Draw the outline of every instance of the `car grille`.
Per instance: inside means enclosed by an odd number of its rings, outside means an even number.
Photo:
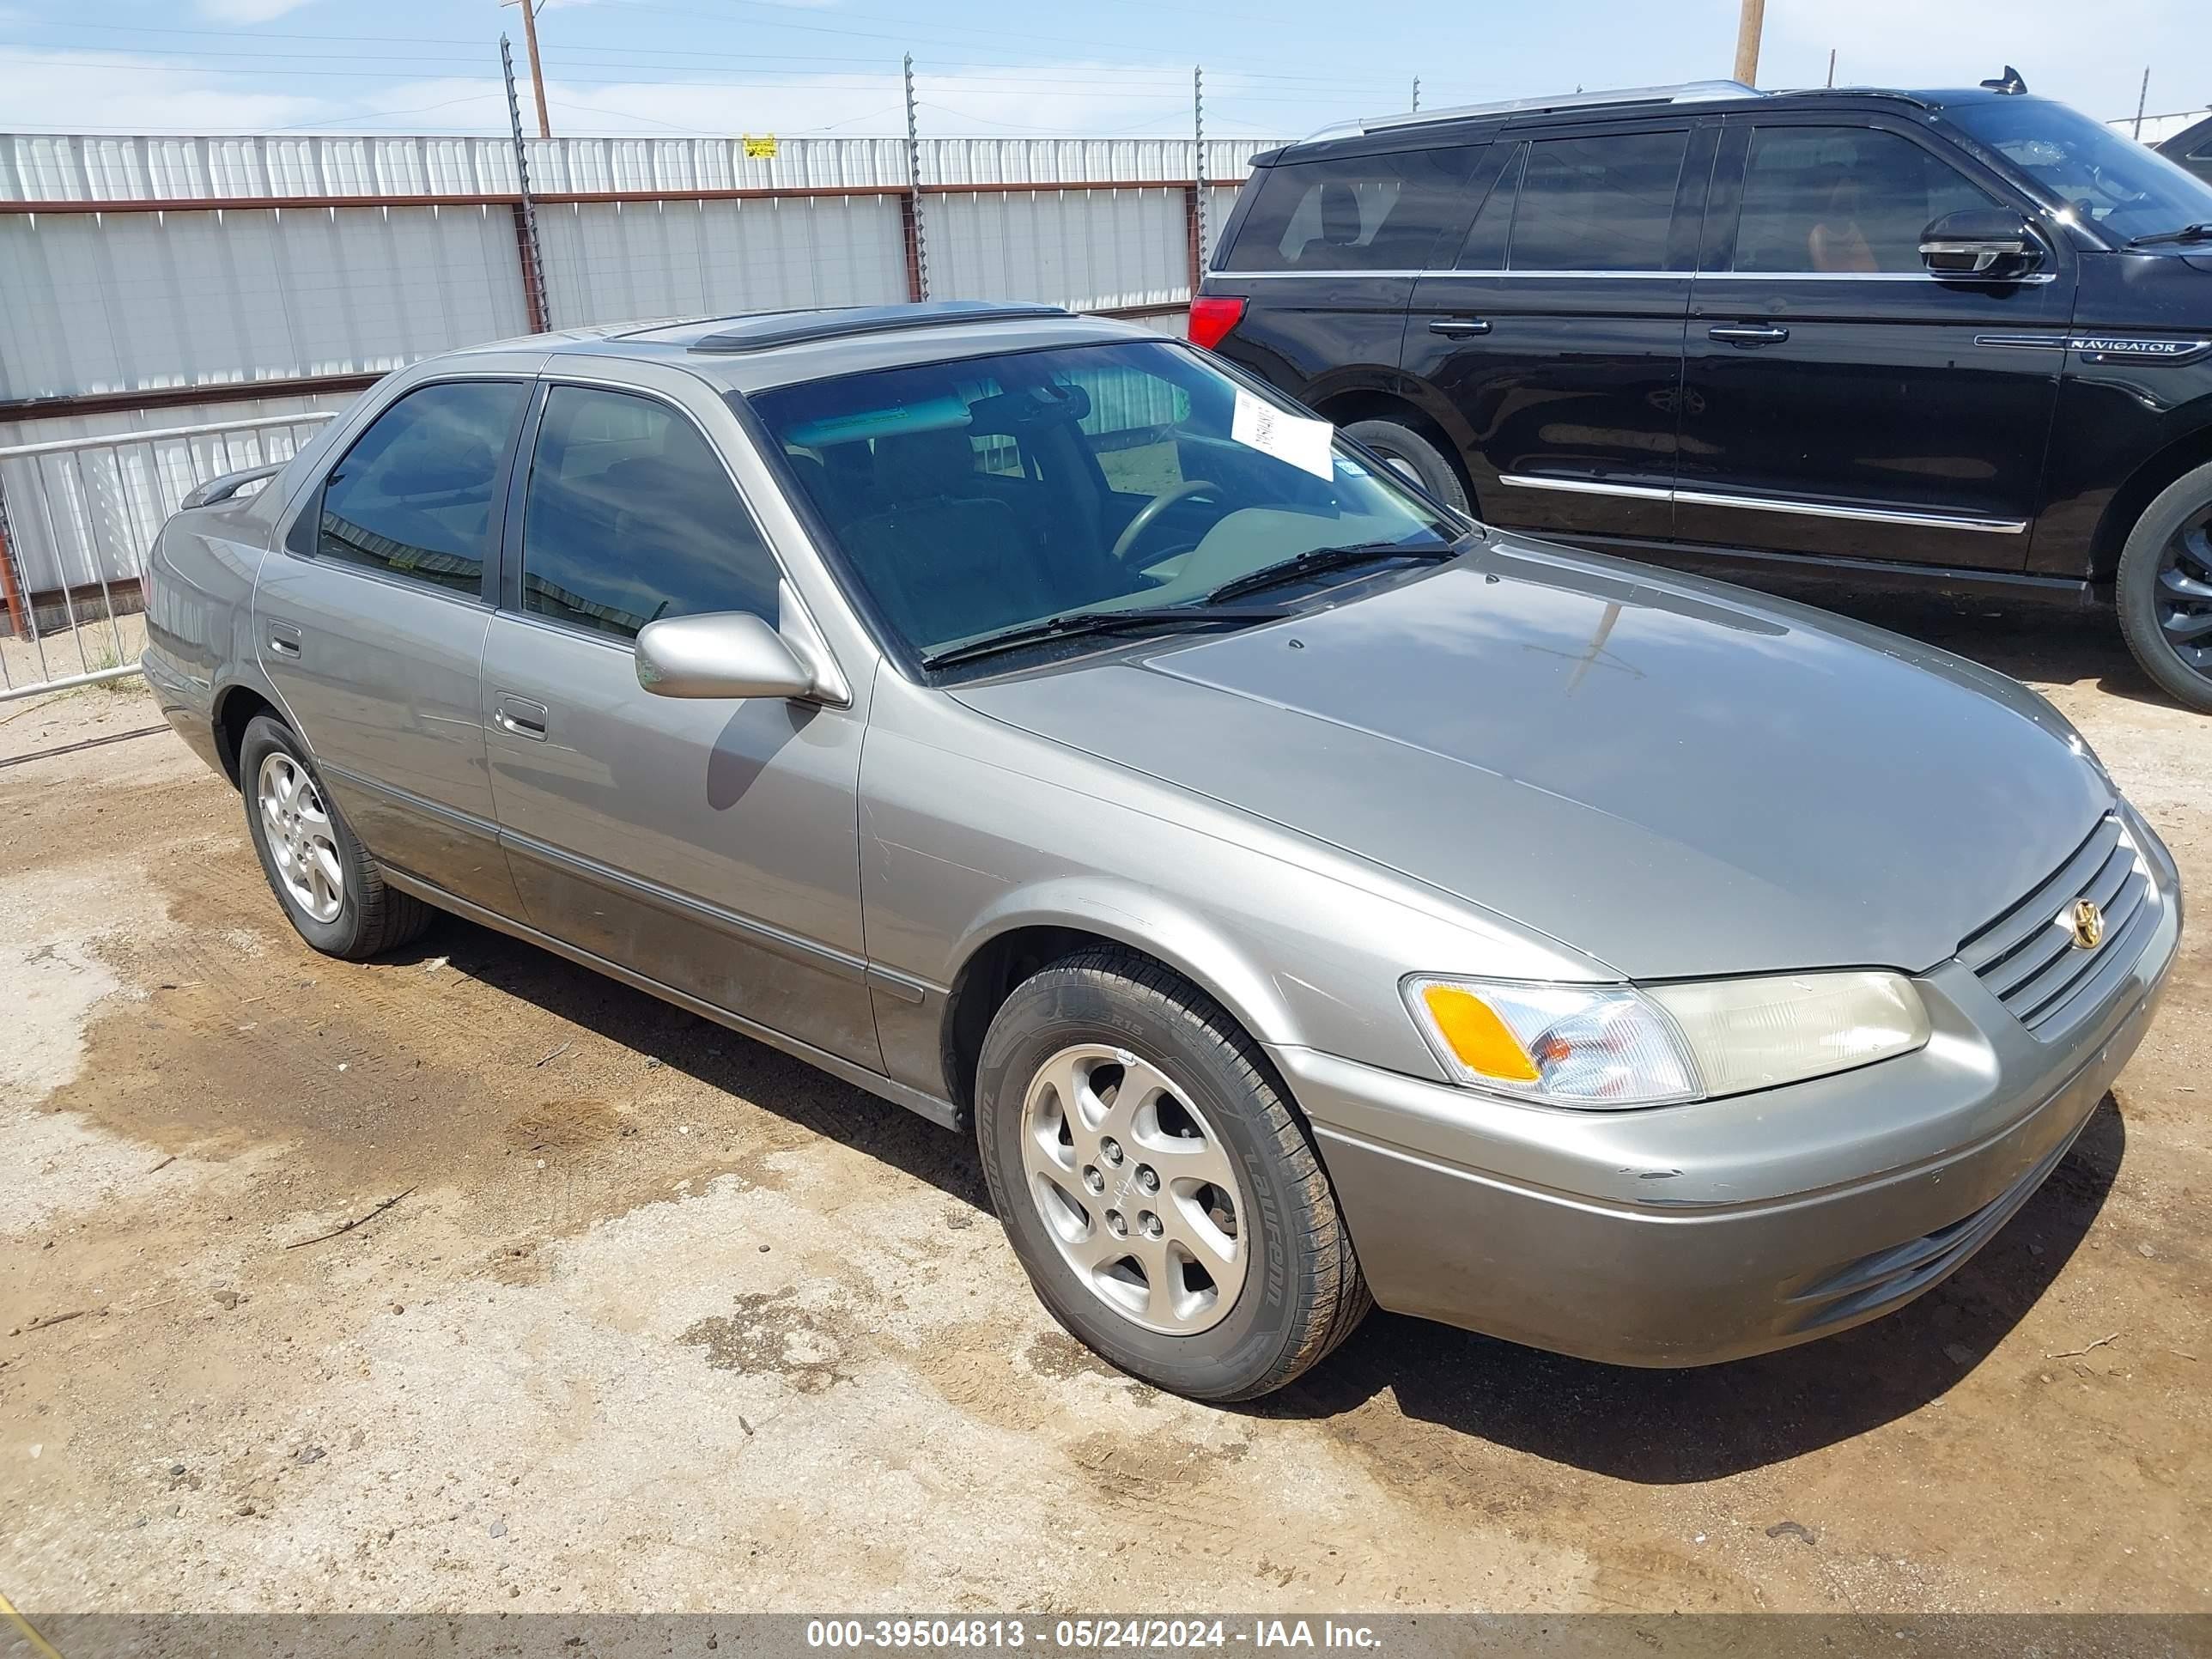
[[[2139,851],[2118,817],[2108,814],[2061,869],[2021,902],[1961,945],[1959,957],[2031,1032],[2045,1041],[2056,1039],[2098,1006],[2133,964],[2155,921],[2159,901]],[[2083,950],[2075,943],[2072,913],[2083,898],[2097,905],[2104,918],[2103,939],[2095,948]]]

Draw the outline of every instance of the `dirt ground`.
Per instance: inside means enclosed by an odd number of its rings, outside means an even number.
[[[1379,1315],[1323,1368],[1257,1407],[1204,1408],[1117,1377],[1047,1322],[987,1210],[967,1142],[764,1048],[529,947],[452,920],[400,957],[356,967],[312,955],[284,923],[250,854],[237,797],[167,732],[135,686],[0,709],[0,1589],[25,1610],[924,1609],[2187,1611],[2210,1609],[2212,1143],[2212,724],[2158,701],[2096,618],[2005,618],[1933,607],[1869,611],[2034,681],[2073,716],[2177,852],[2201,915],[2160,1021],[2073,1156],[1967,1269],[1899,1316],[1786,1354],[1686,1374],[1612,1370]]]

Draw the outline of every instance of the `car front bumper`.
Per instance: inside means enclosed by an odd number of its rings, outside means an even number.
[[[1675,1367],[1714,1363],[1808,1340],[1891,1311],[1942,1281],[1993,1236],[2057,1166],[2144,1036],[2179,945],[2182,905],[2171,857],[2144,827],[2137,834],[2156,880],[2161,914],[2122,982],[2057,1042],[2032,1036],[1964,965],[1952,961],[1918,979],[1935,1033],[1921,1052],[1804,1084],[1689,1105],[1618,1112],[1562,1110],[1506,1101],[1288,1046],[1270,1049],[1314,1127],[1370,1287],[1379,1305],[1536,1346],[1615,1364]]]

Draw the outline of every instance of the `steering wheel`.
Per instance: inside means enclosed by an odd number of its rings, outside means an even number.
[[[1157,495],[1136,513],[1113,545],[1110,555],[1116,562],[1126,563],[1131,550],[1166,509],[1178,502],[1218,488],[1211,481],[1194,480],[1182,483]]]

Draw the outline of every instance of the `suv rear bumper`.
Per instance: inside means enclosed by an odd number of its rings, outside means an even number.
[[[1904,1304],[1961,1267],[2033,1194],[2078,1136],[2147,1030],[2178,946],[2181,911],[2171,862],[2156,849],[2162,914],[2129,975],[2100,1009],[2060,1042],[2039,1042],[1955,962],[1920,981],[1936,1035],[1923,1052],[1808,1084],[1686,1106],[1607,1114],[1532,1108],[1293,1048],[1271,1050],[1310,1120],[1375,1298],[1383,1307],[1599,1361],[1659,1367],[1705,1364],[1792,1345],[1858,1324]]]

